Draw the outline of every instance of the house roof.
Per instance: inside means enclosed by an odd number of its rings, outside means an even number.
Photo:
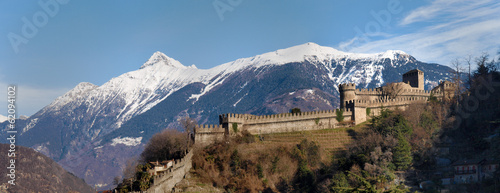
[[[473,159],[469,159],[456,161],[456,162],[452,164],[452,166],[465,165],[477,164],[481,164],[481,163],[486,160],[483,158],[477,158]]]
[[[148,162],[151,164],[155,166],[160,166],[161,164],[157,161],[155,162]]]
[[[494,164],[498,165],[500,163],[492,159],[486,159],[484,163],[482,164],[489,164],[493,165]]]
[[[418,69],[414,69],[412,70],[411,70],[403,74],[403,75],[406,74],[417,72],[424,72]]]

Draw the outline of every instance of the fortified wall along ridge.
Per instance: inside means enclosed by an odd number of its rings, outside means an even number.
[[[340,102],[340,108],[335,110],[318,111],[297,113],[288,113],[269,115],[233,114],[231,113],[219,115],[219,125],[198,125],[195,129],[195,143],[199,145],[205,145],[232,135],[240,131],[245,130],[254,135],[299,131],[315,130],[338,127],[346,123],[359,124],[366,121],[368,117],[379,115],[383,108],[392,109],[398,108],[403,110],[411,104],[418,103],[426,103],[431,96],[439,100],[449,100],[454,96],[456,85],[448,81],[444,81],[431,90],[424,90],[424,72],[418,69],[414,69],[402,75],[402,82],[391,83],[384,86],[372,89],[357,89],[354,83],[339,84]]]

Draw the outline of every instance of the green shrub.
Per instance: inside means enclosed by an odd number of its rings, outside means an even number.
[[[262,179],[264,177],[263,170],[263,169],[260,163],[256,165],[257,169],[257,174],[259,179]]]
[[[236,123],[232,123],[232,128],[235,134],[236,133],[238,132],[238,124]]]
[[[278,163],[280,159],[279,159],[278,155],[277,157],[276,155],[272,161],[271,169],[271,173],[275,173],[277,170]]]
[[[371,108],[366,108],[366,115],[369,116],[370,116],[371,112]]]
[[[331,187],[332,186],[334,191],[337,188],[344,188],[349,187],[349,183],[348,182],[347,177],[343,172],[339,172],[334,175],[333,175]]]
[[[344,120],[344,116],[343,113],[344,113],[343,109],[340,109],[336,111],[336,119],[338,122],[342,122]]]
[[[241,144],[243,143],[247,143],[247,144],[255,142],[255,136],[253,135],[245,129],[246,130],[242,130],[241,135],[236,138],[237,143]]]

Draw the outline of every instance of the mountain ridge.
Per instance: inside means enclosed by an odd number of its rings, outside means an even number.
[[[121,168],[125,161],[115,161],[127,156],[126,152],[139,152],[151,135],[167,127],[178,128],[177,119],[183,116],[195,117],[199,123],[214,123],[218,115],[224,113],[242,113],[269,114],[282,112],[297,106],[301,107],[304,111],[317,110],[328,110],[338,107],[338,83],[354,82],[361,88],[371,88],[381,86],[385,83],[399,81],[402,73],[417,67],[426,72],[426,88],[447,77],[450,67],[424,63],[401,51],[390,50],[385,52],[370,54],[347,53],[312,43],[306,43],[301,45],[227,62],[209,69],[199,69],[194,66],[186,66],[160,52],[156,52],[137,70],[125,73],[112,79],[100,86],[89,83],[81,83],[26,120],[17,124],[22,128],[20,143],[40,151],[61,163],[71,163],[70,158],[86,155],[91,162],[83,159],[77,164],[66,164],[65,167],[92,184],[109,184],[112,178],[120,173],[110,170],[108,176],[98,177],[88,175],[98,171],[96,164],[107,165],[111,168]],[[122,139],[128,137],[135,143],[111,145],[113,139]],[[117,148],[125,148],[125,151],[117,151]],[[0,124],[4,129],[6,124]],[[103,154],[114,154],[109,156]]]

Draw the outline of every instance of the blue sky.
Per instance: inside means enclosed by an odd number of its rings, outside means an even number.
[[[37,1],[0,1],[0,87],[5,88],[9,84],[16,84],[18,88],[18,114],[31,115],[82,81],[100,85],[121,74],[138,69],[155,51],[160,51],[186,65],[194,64],[199,68],[208,68],[243,57],[248,57],[308,42],[312,42],[345,51],[370,53],[388,50],[402,50],[425,62],[434,62],[447,65],[456,58],[469,55],[477,56],[484,52],[494,54],[500,49],[500,2],[493,0],[429,0],[425,1],[403,0],[305,1],[301,0],[279,1],[253,0],[218,0],[146,1],[109,1],[41,0]],[[0,96],[6,96],[6,89],[1,89]],[[6,106],[6,102],[0,101],[0,106]]]

